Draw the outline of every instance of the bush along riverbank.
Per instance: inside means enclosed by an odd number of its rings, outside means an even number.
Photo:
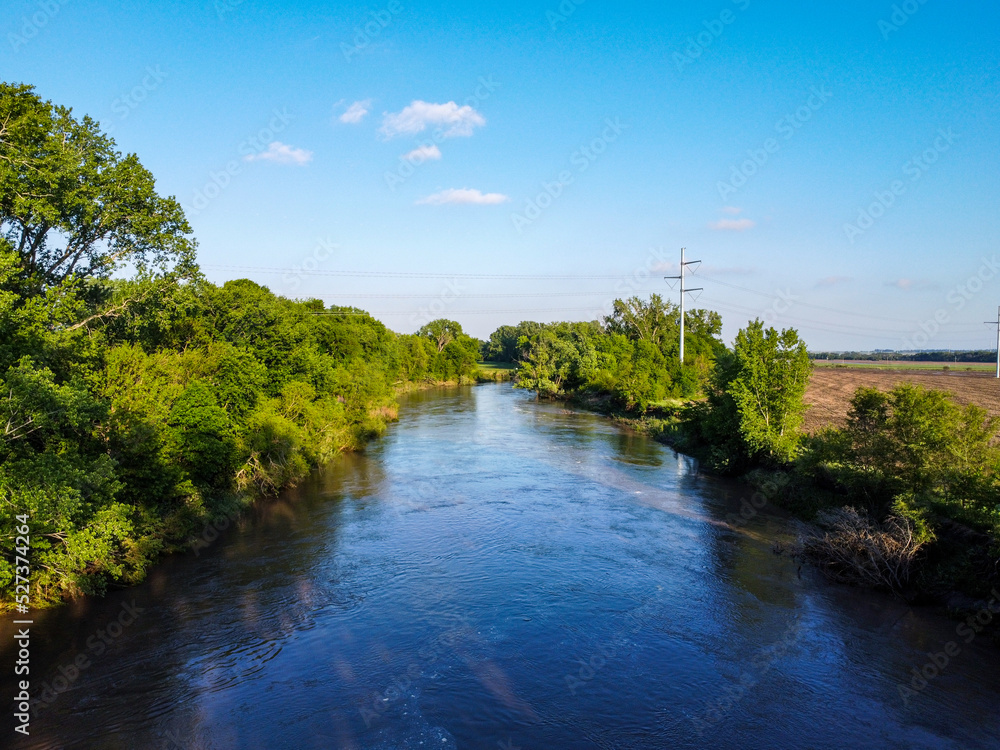
[[[197,545],[255,497],[274,495],[338,452],[360,449],[396,417],[396,392],[415,383],[476,380],[480,343],[449,321],[433,321],[413,335],[397,335],[361,310],[286,299],[247,279],[212,285],[199,272],[190,228],[176,199],[157,195],[154,179],[134,155],[122,155],[94,121],[38,98],[30,87],[0,83],[0,119],[6,124],[0,148],[0,392],[4,428],[0,438],[0,607],[37,607],[139,581],[160,554]]]
[[[1000,424],[981,407],[957,405],[946,393],[904,383],[886,392],[861,387],[855,394],[844,426],[803,435],[804,396],[811,369],[806,347],[794,330],[778,331],[756,321],[738,333],[732,348],[716,342],[700,349],[710,353],[693,383],[700,388],[686,387],[652,356],[638,367],[634,357],[601,357],[608,345],[592,344],[598,365],[587,361],[589,349],[570,327],[541,326],[547,334],[522,335],[516,384],[540,394],[560,397],[599,412],[699,459],[704,470],[744,480],[769,499],[810,523],[813,529],[792,552],[835,581],[885,590],[914,603],[939,605],[962,615],[980,611],[1000,582]],[[592,325],[591,338],[613,337],[620,328],[613,316]],[[627,333],[637,351],[651,327],[648,320]],[[630,397],[628,384],[644,383],[647,397]]]

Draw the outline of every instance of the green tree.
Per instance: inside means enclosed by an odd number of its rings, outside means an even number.
[[[153,177],[133,155],[123,156],[114,149],[114,143],[89,116],[77,121],[69,109],[41,100],[30,86],[0,83],[0,231],[17,254],[22,283],[37,291],[75,279],[104,278],[127,264],[138,269],[161,269],[193,261],[194,246],[188,224],[176,199],[158,196]]]
[[[722,430],[735,432],[743,443],[745,456],[753,460],[769,460],[788,461],[794,457],[801,437],[799,430],[805,409],[804,396],[812,366],[805,346],[794,329],[778,331],[772,327],[766,329],[758,318],[737,334],[733,350],[724,357],[717,372],[713,405],[723,419]]]
[[[417,331],[417,335],[431,339],[436,345],[438,353],[442,352],[449,343],[457,339],[464,334],[461,326],[459,323],[445,319],[438,319],[424,325]]]
[[[561,395],[564,391],[564,383],[571,373],[576,357],[576,351],[571,344],[558,336],[552,330],[544,329],[529,340],[525,338],[519,345],[528,353],[521,362],[515,378],[515,387],[536,391],[536,397]]]
[[[635,296],[625,300],[616,299],[613,304],[613,312],[604,319],[605,330],[612,334],[621,334],[634,341],[645,341],[663,350],[671,341],[676,342],[679,335],[679,314],[677,306],[672,303],[664,301],[660,295],[653,293],[647,301]]]

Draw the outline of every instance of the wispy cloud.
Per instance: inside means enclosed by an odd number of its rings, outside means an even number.
[[[385,113],[380,131],[387,139],[404,134],[415,134],[423,131],[430,125],[443,127],[443,137],[471,136],[475,128],[484,126],[486,122],[485,118],[469,105],[459,106],[453,101],[442,104],[437,104],[416,100],[398,113]]]
[[[274,163],[304,165],[312,160],[313,152],[285,144],[279,141],[275,141],[270,143],[266,151],[255,154],[250,154],[244,157],[246,161],[270,161]]]
[[[854,280],[853,277],[845,276],[828,276],[818,281],[815,285],[816,288],[827,288],[850,282]]]
[[[722,212],[727,214],[734,215],[739,215],[744,210],[740,207],[730,206],[726,206],[721,209]]]
[[[723,219],[709,224],[710,228],[717,231],[734,231],[741,232],[749,230],[756,226],[756,222],[752,220],[744,218],[745,219]]]
[[[402,158],[409,161],[414,161],[421,162],[431,160],[438,160],[442,158],[442,153],[436,144],[422,145],[406,154],[404,154]]]
[[[899,289],[905,291],[923,290],[940,289],[940,284],[923,279],[899,278],[894,280],[886,281],[885,286]]]
[[[480,205],[495,205],[508,201],[509,197],[499,193],[483,193],[476,189],[462,188],[464,189],[447,189],[416,201],[417,205],[473,204]]]
[[[370,110],[371,99],[356,101],[349,106],[346,111],[339,116],[340,122],[348,124],[358,124],[366,117]]]

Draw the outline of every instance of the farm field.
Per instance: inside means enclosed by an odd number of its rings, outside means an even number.
[[[995,372],[996,363],[968,362],[916,362],[884,360],[880,361],[862,360],[813,360],[814,366],[825,368],[876,369],[908,370],[955,371]]]
[[[813,372],[805,399],[809,407],[806,413],[804,427],[807,432],[813,432],[824,426],[842,424],[846,416],[851,398],[857,388],[864,386],[887,390],[901,382],[912,382],[925,387],[949,391],[953,394],[957,402],[962,404],[973,403],[989,410],[992,414],[1000,416],[1000,382],[989,372],[945,371],[922,371],[915,368],[893,369],[817,367]]]
[[[479,370],[486,373],[503,372],[512,372],[516,370],[518,366],[514,363],[504,362],[479,362],[477,366]]]

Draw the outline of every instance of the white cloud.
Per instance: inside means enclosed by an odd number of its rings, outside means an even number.
[[[475,128],[485,125],[486,121],[484,117],[469,105],[460,107],[453,101],[443,104],[435,104],[416,100],[398,113],[384,113],[383,123],[380,131],[387,139],[402,134],[415,134],[423,131],[430,125],[443,127],[443,137],[471,136]]]
[[[829,276],[818,281],[816,285],[817,288],[826,288],[853,281],[853,277],[843,276]]]
[[[721,209],[722,212],[732,215],[737,215],[742,213],[743,209],[739,207],[731,206],[726,206]]]
[[[419,163],[430,160],[440,160],[442,157],[442,153],[436,144],[422,145],[402,156],[402,158],[408,161],[415,161]]]
[[[312,160],[313,152],[287,145],[279,141],[275,141],[270,143],[266,151],[245,156],[245,161],[270,161],[281,164],[291,164],[304,165]]]
[[[885,286],[897,288],[904,291],[929,290],[941,289],[941,285],[925,279],[899,278],[898,279],[885,282]]]
[[[510,197],[497,193],[483,193],[476,189],[462,188],[464,189],[448,189],[419,200],[415,204],[420,205],[469,204],[486,205],[495,205],[508,201]]]
[[[361,122],[370,111],[371,99],[353,102],[344,113],[339,116],[340,122],[348,124],[357,124]]]
[[[739,232],[746,231],[756,226],[756,222],[745,218],[736,220],[728,219],[723,219],[713,223],[709,224],[709,228],[719,231],[737,231]]]

